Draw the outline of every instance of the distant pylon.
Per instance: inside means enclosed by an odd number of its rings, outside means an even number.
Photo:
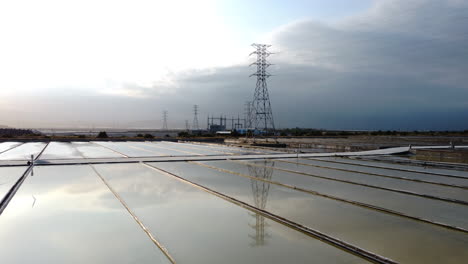
[[[192,127],[193,130],[199,130],[198,117],[198,105],[194,105],[193,109],[194,113],[194,117]]]
[[[187,120],[185,120],[185,125],[186,131],[190,131],[189,121]]]
[[[253,119],[254,121],[253,110],[252,103],[251,101],[247,101],[245,104],[245,114],[244,112],[245,118],[245,129],[249,129],[253,128]]]
[[[165,110],[163,112],[163,125],[162,129],[165,130],[169,129],[168,128],[167,121],[168,116],[168,112],[169,111]]]
[[[263,44],[251,44],[257,50],[253,52],[249,55],[256,54],[258,60],[250,65],[257,65],[257,69],[255,73],[249,76],[257,76],[256,86],[253,100],[252,105],[254,113],[254,128],[257,130],[263,130],[265,134],[270,134],[274,133],[275,129],[272,111],[267,85],[266,79],[271,76],[266,70],[271,64],[266,61],[267,57],[272,54],[272,53],[267,50],[271,45]]]

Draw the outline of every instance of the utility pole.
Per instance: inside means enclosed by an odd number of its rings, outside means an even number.
[[[185,120],[185,127],[187,132],[191,131],[190,130],[189,121],[187,120]]]
[[[266,70],[271,64],[267,62],[267,57],[272,54],[272,53],[267,50],[271,45],[263,44],[251,44],[257,50],[253,52],[249,55],[256,54],[257,58],[255,63],[250,64],[258,66],[256,72],[249,76],[256,76],[257,78],[256,86],[253,100],[252,105],[254,112],[254,128],[257,130],[262,130],[266,135],[270,134],[274,134],[275,129],[272,111],[267,85],[266,79],[271,76]]]
[[[162,129],[164,130],[168,130],[167,120],[168,116],[168,112],[169,111],[165,110],[163,112],[163,125]]]
[[[193,130],[199,130],[198,117],[198,107],[199,107],[198,105],[194,105],[193,109],[194,113],[194,117],[192,127]]]

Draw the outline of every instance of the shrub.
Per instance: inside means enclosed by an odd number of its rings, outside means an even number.
[[[178,135],[180,137],[188,137],[189,135],[189,133],[185,131],[181,131],[183,132],[179,132]]]
[[[101,131],[97,136],[97,138],[108,138],[108,136],[106,132],[105,131]]]

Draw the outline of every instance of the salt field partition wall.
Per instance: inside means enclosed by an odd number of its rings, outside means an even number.
[[[361,155],[370,155],[374,159],[380,154],[402,153],[406,148],[400,148],[354,153],[349,158],[333,157],[338,153],[322,153],[310,155],[289,154],[263,149],[249,149],[211,144],[163,142],[96,142],[0,143],[0,154],[0,196],[4,210],[0,216],[0,255],[5,263],[306,263],[465,263],[468,258],[468,174],[463,170],[400,164],[368,160],[361,162]]]

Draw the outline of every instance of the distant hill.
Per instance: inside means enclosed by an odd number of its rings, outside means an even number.
[[[2,125],[0,123],[0,128],[10,128],[8,126]]]

